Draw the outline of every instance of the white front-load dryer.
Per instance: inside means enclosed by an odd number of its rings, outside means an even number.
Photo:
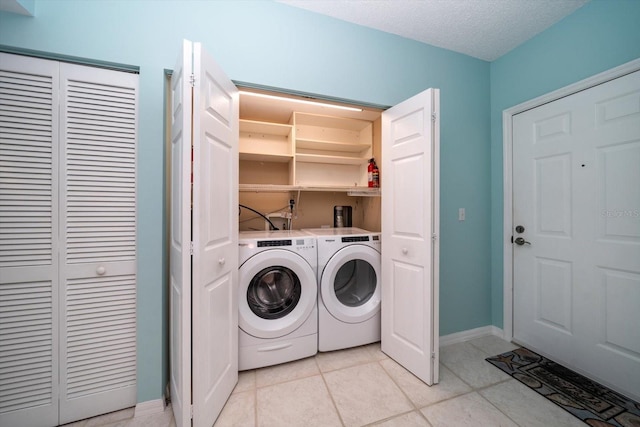
[[[316,237],[318,250],[318,351],[330,351],[353,347],[380,341],[381,327],[380,305],[381,297],[381,243],[380,234],[357,228],[318,228],[302,230]]]
[[[239,340],[239,370],[245,370],[278,364],[311,356],[317,353],[317,254],[315,238],[301,231],[266,231],[262,232],[240,232],[239,237]]]

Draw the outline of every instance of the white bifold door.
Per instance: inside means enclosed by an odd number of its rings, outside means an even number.
[[[177,426],[212,426],[238,380],[238,305],[237,288],[238,266],[238,163],[239,109],[237,89],[199,44],[185,40],[171,79],[172,117],[171,152],[170,311],[170,384],[173,409]]]
[[[439,89],[429,89],[383,112],[382,119],[382,162],[384,173],[382,189],[382,294],[381,305],[382,329],[381,346],[382,350],[428,385],[438,383],[439,349],[439,303]]]
[[[635,72],[516,115],[513,119],[513,207],[514,228],[513,265],[514,340],[640,401],[640,73]]]
[[[132,406],[136,404],[136,168],[138,75],[10,54],[0,54],[0,426],[54,426]]]
[[[198,43],[184,41],[183,50],[173,71],[171,83],[171,183],[170,294],[171,398],[177,426],[209,427],[214,423],[237,382],[238,374],[238,142],[239,135],[238,92],[236,88]],[[383,189],[382,308],[382,350],[430,385],[438,382],[438,292],[439,144],[439,90],[430,89],[383,113],[383,164],[386,172]]]

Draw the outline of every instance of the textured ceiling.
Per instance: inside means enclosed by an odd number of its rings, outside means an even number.
[[[575,11],[590,0],[280,0],[279,2],[346,21],[397,35],[472,56],[487,61],[493,61]]]

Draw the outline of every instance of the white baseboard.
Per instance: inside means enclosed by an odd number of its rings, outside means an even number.
[[[163,413],[165,409],[165,400],[167,399],[162,398],[138,403],[135,407],[135,411],[134,418],[160,413]]]
[[[491,325],[477,328],[459,332],[439,337],[440,347],[463,342],[482,337],[493,335],[504,339],[504,334],[503,330],[495,326]]]

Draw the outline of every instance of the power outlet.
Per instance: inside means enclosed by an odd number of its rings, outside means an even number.
[[[465,221],[466,214],[465,209],[466,208],[459,208],[458,216],[458,220],[461,221]]]

